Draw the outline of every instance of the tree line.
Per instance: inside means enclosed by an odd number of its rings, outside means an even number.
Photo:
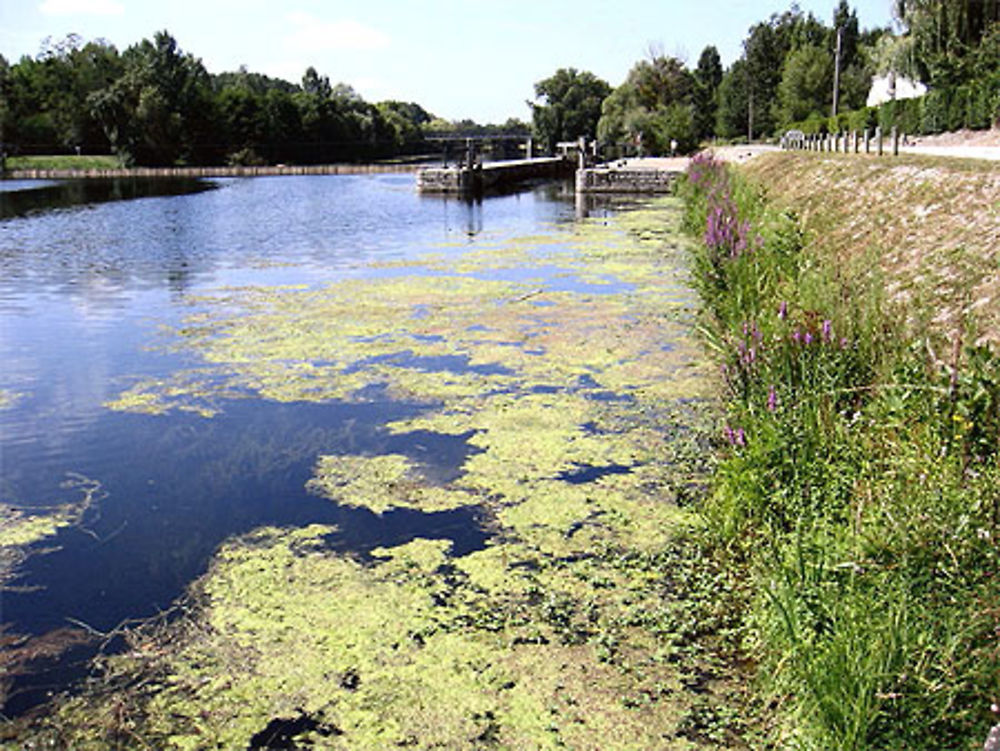
[[[299,85],[242,69],[215,75],[209,74],[199,59],[181,50],[176,40],[165,30],[121,52],[104,40],[86,42],[74,34],[57,41],[47,41],[38,57],[24,57],[12,66],[0,55],[0,139],[8,153],[115,153],[125,165],[326,163],[341,161],[366,161],[428,152],[427,134],[454,131],[529,133],[529,125],[511,120],[501,126],[483,126],[467,121],[453,123],[438,119],[415,102],[385,101],[372,105],[346,84],[331,85],[329,78],[308,67]]]
[[[582,136],[600,141],[609,152],[688,153],[705,140],[768,137],[794,126],[815,132],[841,127],[845,112],[859,113],[851,123],[904,117],[909,131],[986,126],[1000,118],[1000,0],[892,0],[900,34],[883,27],[863,31],[847,0],[838,0],[829,25],[795,5],[749,27],[740,57],[725,69],[715,45],[706,46],[692,70],[685,61],[651,50],[616,88],[589,72],[564,67],[535,85],[531,125],[512,119],[501,125],[441,121],[415,102],[366,102],[356,91],[308,68],[298,85],[245,70],[210,75],[199,59],[183,51],[166,30],[121,52],[104,40],[85,42],[76,35],[45,43],[41,54],[11,64],[0,54],[0,146],[9,153],[116,153],[124,164],[299,164],[373,160],[432,152],[429,134],[533,134],[544,150]],[[925,101],[875,114],[864,109],[874,75],[904,75],[921,80],[932,89]]]
[[[724,70],[716,46],[704,48],[693,71],[680,59],[653,51],[631,69],[625,81],[616,88],[588,72],[565,68],[535,85],[532,120],[536,133],[548,146],[584,135],[601,141],[607,147],[659,155],[675,149],[687,153],[709,138],[736,139],[774,136],[795,125],[817,132],[844,127],[849,112],[859,116],[848,120],[879,123],[879,112],[866,110],[867,97],[875,75],[909,76],[931,87],[927,100],[906,109],[911,119],[924,117],[907,132],[931,131],[962,127],[986,127],[1000,119],[1000,0],[895,0],[893,12],[902,31],[896,35],[890,28],[861,29],[856,12],[845,0],[838,1],[830,26],[793,4],[789,10],[752,25],[744,39],[741,57]],[[890,106],[882,116],[892,118],[896,110]]]

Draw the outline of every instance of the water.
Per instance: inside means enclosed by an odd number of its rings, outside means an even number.
[[[227,402],[224,412],[211,420],[184,414],[153,416],[112,412],[101,405],[139,375],[164,376],[187,364],[183,355],[149,347],[161,341],[160,326],[178,324],[190,311],[190,297],[227,285],[317,284],[371,273],[370,262],[406,260],[430,251],[455,253],[509,236],[538,233],[574,218],[574,206],[559,185],[473,203],[418,196],[408,174],[215,180],[0,183],[0,389],[17,395],[12,407],[0,410],[0,500],[30,510],[79,499],[79,489],[63,487],[67,479],[82,476],[101,482],[101,495],[80,526],[64,529],[28,559],[0,602],[0,620],[9,634],[43,635],[79,622],[104,633],[122,622],[163,612],[203,570],[215,548],[226,538],[265,525],[333,524],[340,528],[329,544],[362,555],[375,546],[399,544],[418,536],[451,539],[458,554],[481,547],[487,539],[475,508],[432,514],[398,510],[379,516],[306,494],[304,487],[319,453],[396,453],[410,455],[443,480],[453,475],[469,452],[465,436],[388,435],[386,422],[419,413],[420,406],[377,399],[367,404],[283,404],[251,399]],[[20,714],[80,676],[87,649],[77,649],[56,660],[36,660],[15,681],[4,714]]]

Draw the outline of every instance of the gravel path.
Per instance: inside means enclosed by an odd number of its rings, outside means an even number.
[[[901,153],[941,156],[956,158],[965,158],[1000,161],[1000,146],[988,146],[928,145],[919,144],[912,146],[900,146]]]

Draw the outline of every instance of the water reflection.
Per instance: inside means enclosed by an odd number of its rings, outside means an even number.
[[[213,189],[214,185],[210,182],[193,179],[181,179],[163,178],[154,180],[139,178],[116,178],[57,181],[39,181],[38,185],[30,181],[16,181],[15,185],[0,191],[0,220],[73,207],[150,197],[184,195]]]

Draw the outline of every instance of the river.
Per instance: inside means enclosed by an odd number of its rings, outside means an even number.
[[[640,747],[682,729],[675,718],[694,709],[691,696],[661,690],[677,680],[677,667],[657,656],[671,644],[671,613],[659,603],[676,532],[693,522],[685,504],[699,493],[711,442],[707,368],[692,332],[697,301],[687,283],[678,204],[671,199],[590,207],[558,182],[473,202],[420,197],[410,175],[375,175],[160,182],[0,184],[0,418],[2,449],[0,549],[6,716],[51,717],[61,742],[93,732],[109,743],[104,718],[129,705],[145,720],[123,724],[150,745],[260,747],[278,736],[340,737],[348,746],[459,743],[499,733],[515,747],[534,747],[555,732],[571,747],[623,726]],[[621,692],[658,697],[641,708],[618,703],[584,721],[573,709]],[[573,696],[559,722],[538,724],[569,680]],[[623,626],[638,606],[646,613],[622,650]],[[97,680],[75,700],[58,698],[87,674]],[[104,673],[89,662],[97,654],[116,668]],[[407,695],[429,697],[418,717]],[[116,676],[134,676],[117,688],[98,688]],[[649,669],[622,672],[640,654]]]
[[[369,511],[337,506],[303,491],[318,451],[423,451],[444,475],[458,467],[466,451],[461,440],[439,437],[419,450],[379,431],[385,422],[418,412],[414,406],[383,398],[360,404],[279,403],[258,399],[240,399],[214,421],[185,413],[141,415],[110,411],[103,405],[137,377],[164,377],[185,364],[185,356],[159,347],[162,327],[178,326],[200,294],[220,287],[250,285],[312,285],[371,275],[371,264],[398,262],[432,251],[459,254],[482,243],[546,230],[574,219],[562,185],[474,202],[420,197],[410,176],[388,175],[180,181],[0,183],[0,391],[11,395],[0,415],[2,503],[28,511],[76,500],[75,477],[100,482],[100,499],[81,522],[35,545],[52,551],[29,556],[0,599],[0,622],[13,634],[43,634],[79,621],[103,633],[125,620],[147,617],[169,607],[226,537],[264,525],[337,524],[344,548],[364,549],[428,534],[448,534],[467,550],[483,541],[473,514],[467,511],[428,514],[399,510],[378,517]],[[49,672],[36,660],[34,673],[18,679],[5,712],[17,713],[60,685],[66,660]]]

